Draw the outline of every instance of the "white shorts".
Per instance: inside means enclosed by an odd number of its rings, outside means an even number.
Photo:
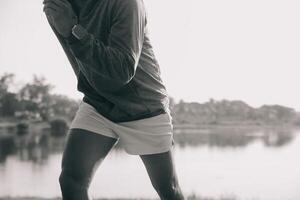
[[[125,150],[128,153],[134,155],[141,155],[161,153],[169,151],[173,146],[173,131],[172,118],[169,112],[152,117],[133,121],[117,123],[111,121],[98,113],[94,107],[83,101],[81,101],[80,105],[75,117],[70,126],[70,129],[82,129],[99,134],[117,139],[120,144]]]

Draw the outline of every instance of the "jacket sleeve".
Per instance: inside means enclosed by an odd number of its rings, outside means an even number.
[[[107,44],[105,44],[94,35],[89,33],[85,35],[83,39],[79,40],[75,39],[67,39],[70,47],[75,56],[81,63],[80,70],[94,88],[98,91],[110,91],[112,92],[117,90],[128,83],[134,77],[142,49],[144,37],[145,21],[145,11],[141,0],[117,0],[112,15],[112,24],[109,31],[110,32]]]
[[[72,52],[65,46],[67,45],[66,42],[56,30],[51,24],[50,22],[49,24],[50,26],[60,43],[70,63],[77,78],[78,80],[79,72],[79,67],[74,56],[72,56]]]

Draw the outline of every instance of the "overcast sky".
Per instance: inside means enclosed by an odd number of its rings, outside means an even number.
[[[300,109],[300,96],[299,92],[300,80],[300,0],[294,0],[183,0],[145,0],[148,10],[148,15],[150,23],[150,32],[156,55],[161,67],[163,79],[171,96],[178,100],[205,102],[210,98],[235,100],[240,99],[255,107],[265,104],[279,104]],[[75,76],[59,44],[49,26],[42,11],[42,0],[0,0],[0,74],[7,72],[12,72],[16,74],[17,83],[21,84],[31,80],[33,74],[45,76],[49,82],[56,86],[54,92],[64,94],[79,99],[83,96],[76,90],[76,83]]]

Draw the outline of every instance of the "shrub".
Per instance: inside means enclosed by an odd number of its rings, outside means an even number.
[[[66,120],[62,119],[54,119],[50,121],[50,128],[51,126],[50,130],[51,130],[50,132],[52,136],[57,137],[62,137],[66,135],[68,128],[68,126]]]

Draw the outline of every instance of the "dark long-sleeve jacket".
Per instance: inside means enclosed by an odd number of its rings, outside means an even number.
[[[64,38],[51,26],[62,46],[78,79],[77,89],[84,94],[83,100],[93,106],[98,112],[112,121],[117,122],[131,121],[151,117],[168,111],[169,101],[165,86],[161,78],[160,67],[154,55],[147,28],[147,18],[143,2],[142,0],[85,0],[78,13],[79,17],[79,24],[86,29],[88,33],[83,39],[79,40],[72,37],[68,38]],[[76,1],[82,0],[70,0],[74,7],[76,7]]]

